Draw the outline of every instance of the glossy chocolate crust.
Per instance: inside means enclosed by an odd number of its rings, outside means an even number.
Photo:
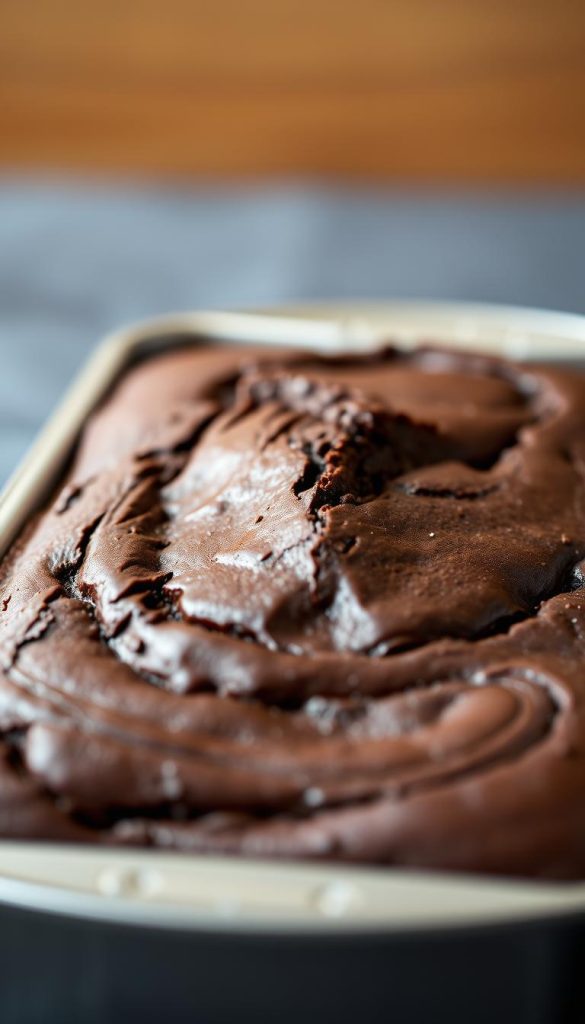
[[[5,558],[0,576],[0,835],[146,845],[198,852],[329,859],[563,878],[585,878],[585,377],[576,372],[516,366],[502,361],[430,348],[340,359],[265,350],[193,347],[159,355],[129,371],[87,427],[65,485]]]

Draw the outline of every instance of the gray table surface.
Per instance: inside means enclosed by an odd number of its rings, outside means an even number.
[[[585,313],[585,193],[452,191],[383,190],[322,185],[237,186],[166,190],[144,185],[109,186],[67,181],[41,181],[0,178],[0,484],[12,469],[67,383],[102,333],[125,322],[153,314],[199,307],[241,307],[317,299],[445,298],[518,303]]]

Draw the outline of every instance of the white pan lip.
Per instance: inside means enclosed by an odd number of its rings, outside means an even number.
[[[419,935],[475,929],[539,925],[543,922],[568,921],[585,917],[585,884],[524,881],[484,876],[349,865],[192,855],[146,850],[88,848],[65,844],[2,841],[0,845],[0,903],[21,909],[107,923],[198,932],[280,936],[337,935]]]
[[[308,862],[268,861],[135,850],[0,840],[0,903],[19,908],[109,923],[187,931],[263,935],[348,935],[362,933],[405,935],[566,919],[585,914],[585,883],[524,881],[448,873],[411,871]],[[416,341],[443,343],[526,359],[572,363],[585,359],[585,315],[489,304],[412,300],[381,303],[324,302],[245,312],[200,311],[171,313],[122,328],[105,337],[0,495],[0,552],[5,549],[53,485],[87,415],[133,357],[161,344],[161,339],[244,342],[249,341],[299,345],[326,351],[369,351],[388,341],[407,346]]]

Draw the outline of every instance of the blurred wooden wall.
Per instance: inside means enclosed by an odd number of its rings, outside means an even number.
[[[0,166],[130,170],[212,176],[297,173],[464,180],[585,181],[585,0],[316,0],[0,0]]]

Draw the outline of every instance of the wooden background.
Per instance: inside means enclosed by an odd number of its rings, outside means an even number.
[[[328,173],[398,179],[585,182],[585,0],[333,0],[0,0],[0,168],[44,167],[215,176]]]

